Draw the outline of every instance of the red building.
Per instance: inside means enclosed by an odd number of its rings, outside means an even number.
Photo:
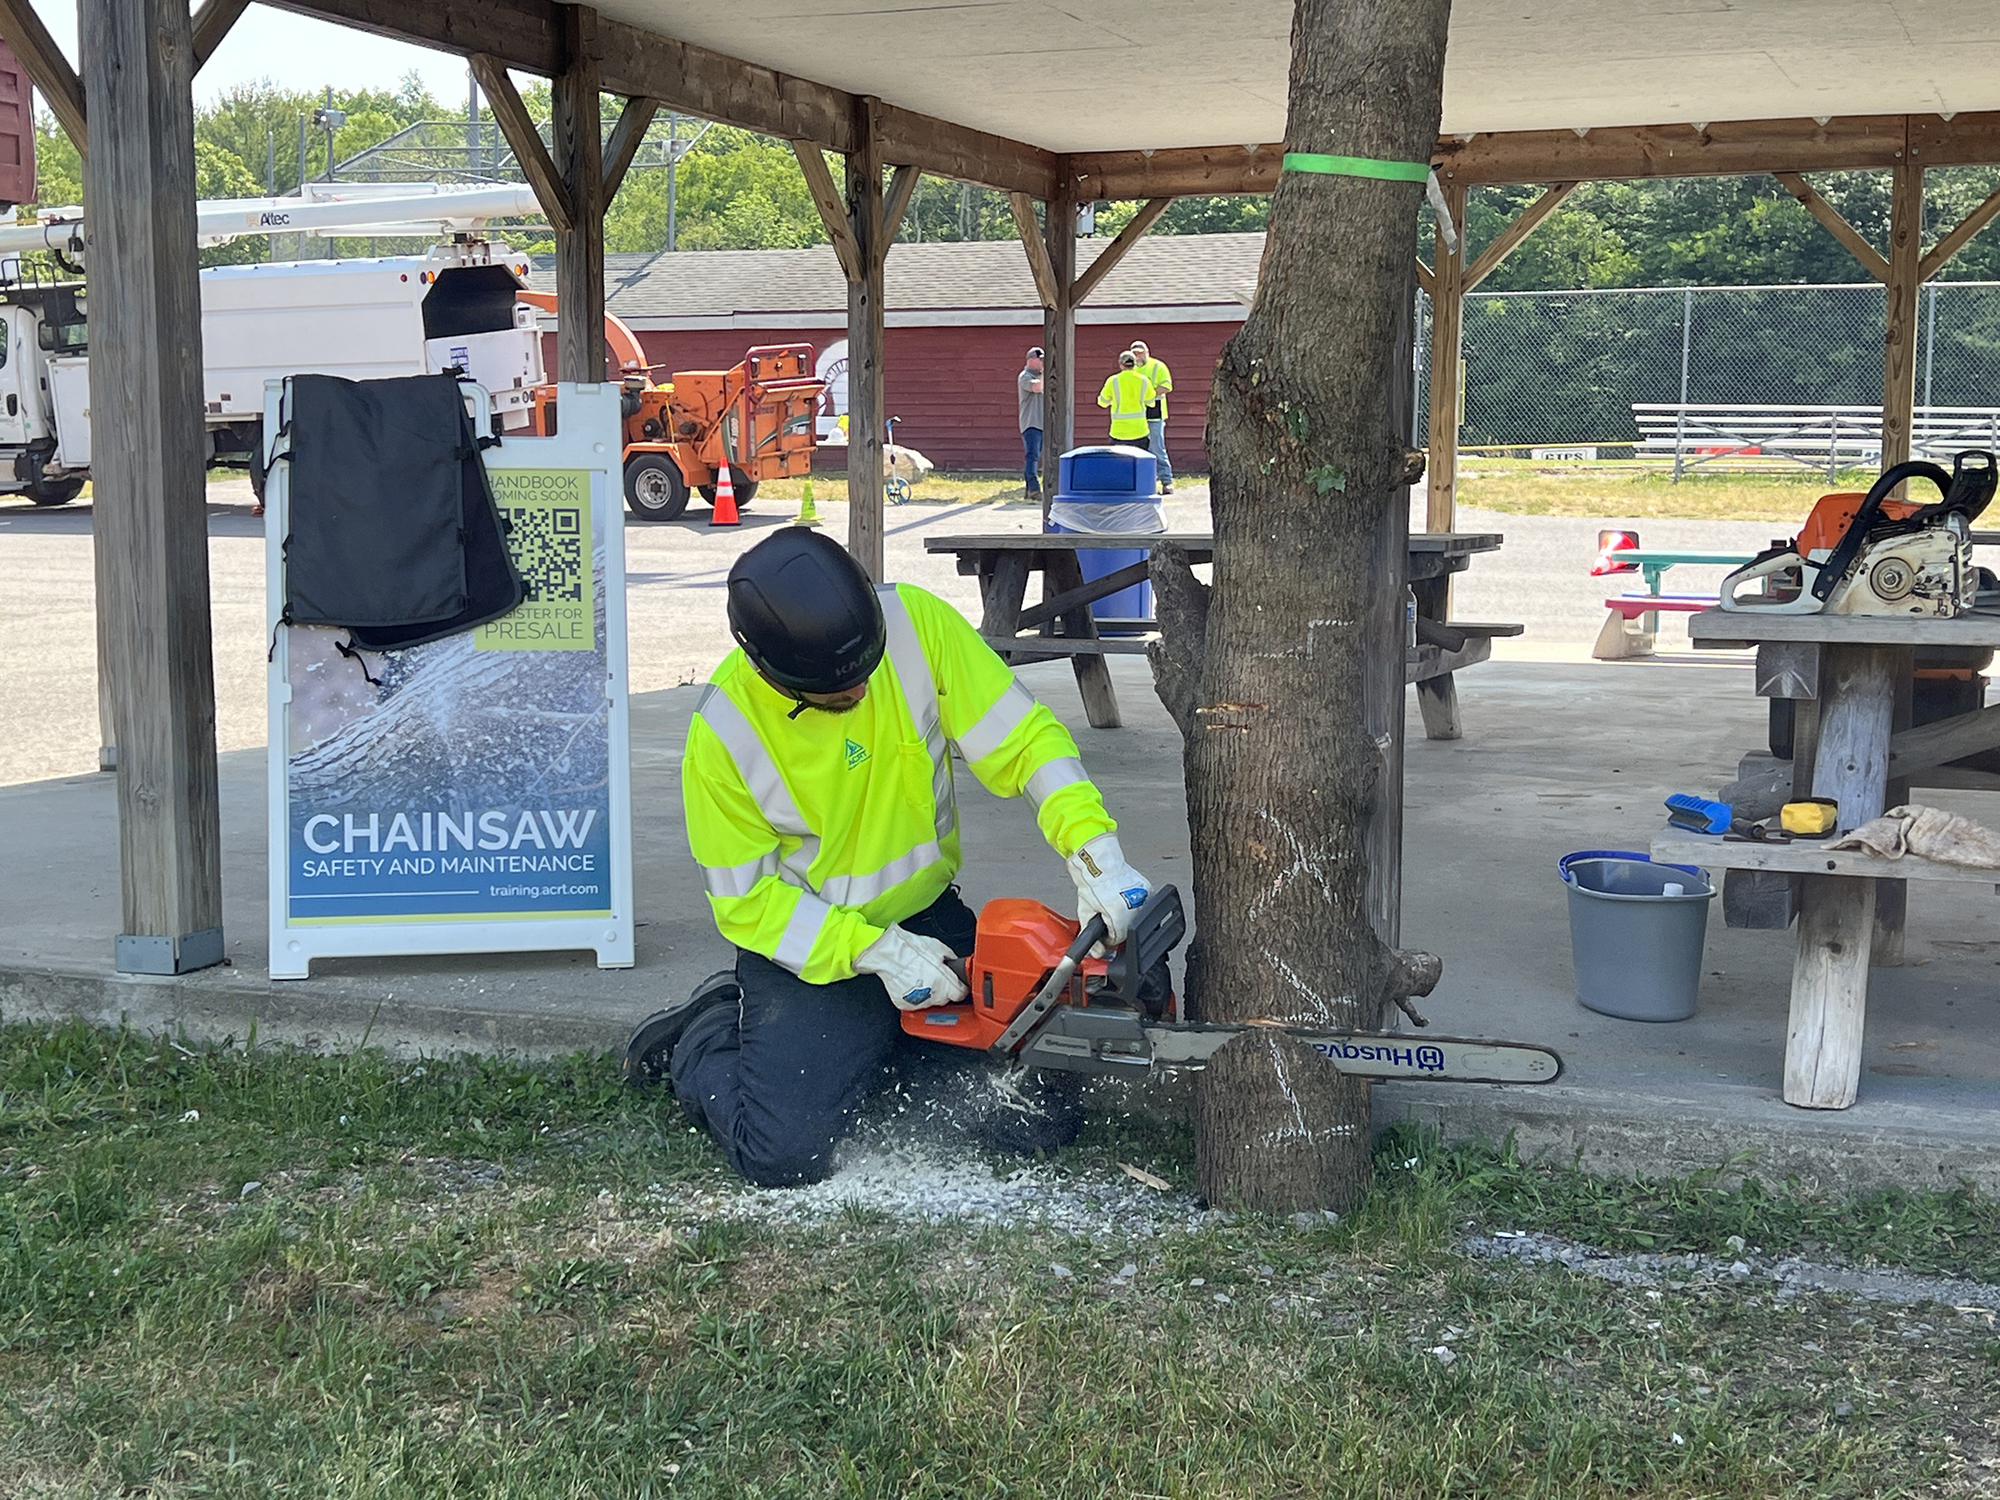
[[[37,193],[31,82],[13,50],[0,42],[0,211],[20,203],[36,201]]]
[[[1014,240],[893,245],[886,264],[886,414],[899,419],[895,436],[947,470],[1020,468],[1015,381],[1027,349],[1042,342],[1042,315],[1023,250]],[[606,256],[607,306],[635,330],[659,371],[729,368],[753,345],[811,342],[843,402],[846,284],[829,245],[800,250],[689,252]],[[1204,421],[1211,374],[1221,347],[1248,314],[1264,239],[1260,233],[1195,236],[1154,235],[1140,241],[1077,312],[1077,443],[1107,441],[1108,418],[1094,401],[1119,352],[1141,337],[1174,373],[1167,437],[1176,468],[1205,469]],[[1079,270],[1090,264],[1108,240],[1092,238],[1077,243]]]

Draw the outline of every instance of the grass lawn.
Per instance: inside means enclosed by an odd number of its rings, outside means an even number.
[[[1652,519],[1667,518],[1760,520],[1801,522],[1821,495],[1837,490],[1865,491],[1877,475],[1874,470],[1843,472],[1833,485],[1802,468],[1767,474],[1693,473],[1674,484],[1670,472],[1656,466],[1614,461],[1592,464],[1553,464],[1467,455],[1461,458],[1458,479],[1460,505],[1521,514]]]
[[[576,1497],[725,1496],[1610,1496],[1939,1495],[1991,1490],[2000,1346],[1986,1316],[1785,1291],[1767,1277],[1695,1274],[1649,1286],[1466,1255],[1467,1228],[1539,1230],[1615,1251],[1738,1253],[1759,1264],[1787,1252],[2000,1279],[2000,1210],[1962,1192],[1839,1202],[1700,1180],[1624,1185],[1405,1136],[1385,1140],[1366,1207],[1341,1222],[1206,1215],[1187,1199],[1189,1144],[1176,1130],[1104,1118],[1063,1158],[1026,1169],[1054,1203],[1084,1190],[1146,1201],[1084,1231],[1054,1215],[924,1223],[808,1196],[740,1191],[667,1098],[622,1091],[603,1057],[538,1066],[190,1049],[83,1029],[0,1028],[0,1495],[25,1496]],[[1164,1176],[1173,1190],[1136,1189],[1120,1162]]]

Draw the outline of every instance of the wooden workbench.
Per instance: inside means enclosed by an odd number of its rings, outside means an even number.
[[[1832,797],[1839,804],[1838,831],[1843,834],[1905,799],[1910,778],[1936,764],[1926,753],[1956,758],[2000,739],[1993,709],[1908,729],[1908,686],[1915,649],[1938,646],[2000,648],[2000,617],[1973,615],[1938,621],[1890,616],[1765,615],[1716,609],[1689,618],[1690,639],[1704,650],[1758,646],[1760,692],[1797,699],[1793,742],[1794,796]],[[1655,858],[1711,868],[1779,872],[1798,876],[1798,944],[1792,981],[1784,1079],[1785,1102],[1807,1108],[1847,1108],[1857,1095],[1870,961],[1881,941],[1900,959],[1902,899],[1908,881],[1948,880],[1995,884],[1994,874],[1908,858],[1892,862],[1803,841],[1783,846],[1739,843],[1671,831],[1654,839]],[[1878,895],[1886,909],[1878,938]]]
[[[1092,581],[1084,581],[1077,553],[1087,550],[1136,550],[1174,543],[1196,564],[1213,561],[1213,536],[1208,533],[1101,535],[1017,533],[926,537],[927,552],[956,554],[959,574],[979,577],[983,610],[981,634],[1012,666],[1050,659],[1070,659],[1090,723],[1097,728],[1119,727],[1121,720],[1105,655],[1143,653],[1158,631],[1151,621],[1119,622],[1132,632],[1101,636],[1091,605],[1147,578],[1144,560]],[[1461,733],[1453,673],[1490,657],[1492,638],[1521,634],[1521,625],[1445,622],[1449,576],[1468,567],[1474,554],[1496,550],[1504,539],[1498,534],[1419,534],[1408,537],[1406,578],[1417,601],[1419,644],[1406,658],[1406,681],[1416,684],[1428,738],[1456,739]],[[1032,607],[1025,602],[1028,580],[1036,571],[1044,575],[1043,599]]]

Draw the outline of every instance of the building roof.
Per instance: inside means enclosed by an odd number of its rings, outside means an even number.
[[[847,285],[830,245],[795,250],[715,251],[606,255],[607,308],[636,329],[845,327]],[[1078,311],[1078,322],[1240,321],[1254,293],[1264,237],[1260,232],[1204,235],[1152,235],[1139,240]],[[885,321],[889,326],[1012,323],[1040,325],[1043,315],[1024,252],[1018,240],[894,244],[886,259]],[[1110,241],[1088,237],[1076,245],[1079,271],[1091,264]],[[540,257],[531,278],[537,288],[553,287],[553,258]]]
[[[833,0],[815,8],[787,0],[597,0],[603,14],[751,62],[1060,152],[1276,142],[1285,130],[1292,0],[877,0]],[[2000,108],[2000,5],[1980,0],[1454,0],[1445,73],[1443,128],[1446,134],[1885,113],[1959,112]]]

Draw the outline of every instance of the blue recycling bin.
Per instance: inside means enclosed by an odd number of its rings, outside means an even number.
[[[1050,533],[1158,535],[1166,530],[1163,507],[1156,496],[1156,459],[1150,451],[1123,444],[1072,449],[1060,456],[1058,493],[1052,497],[1047,528]],[[1093,603],[1093,618],[1149,621],[1154,617],[1151,582],[1143,580]],[[1146,559],[1148,547],[1128,548],[1078,549],[1079,566],[1085,581],[1095,581]]]

